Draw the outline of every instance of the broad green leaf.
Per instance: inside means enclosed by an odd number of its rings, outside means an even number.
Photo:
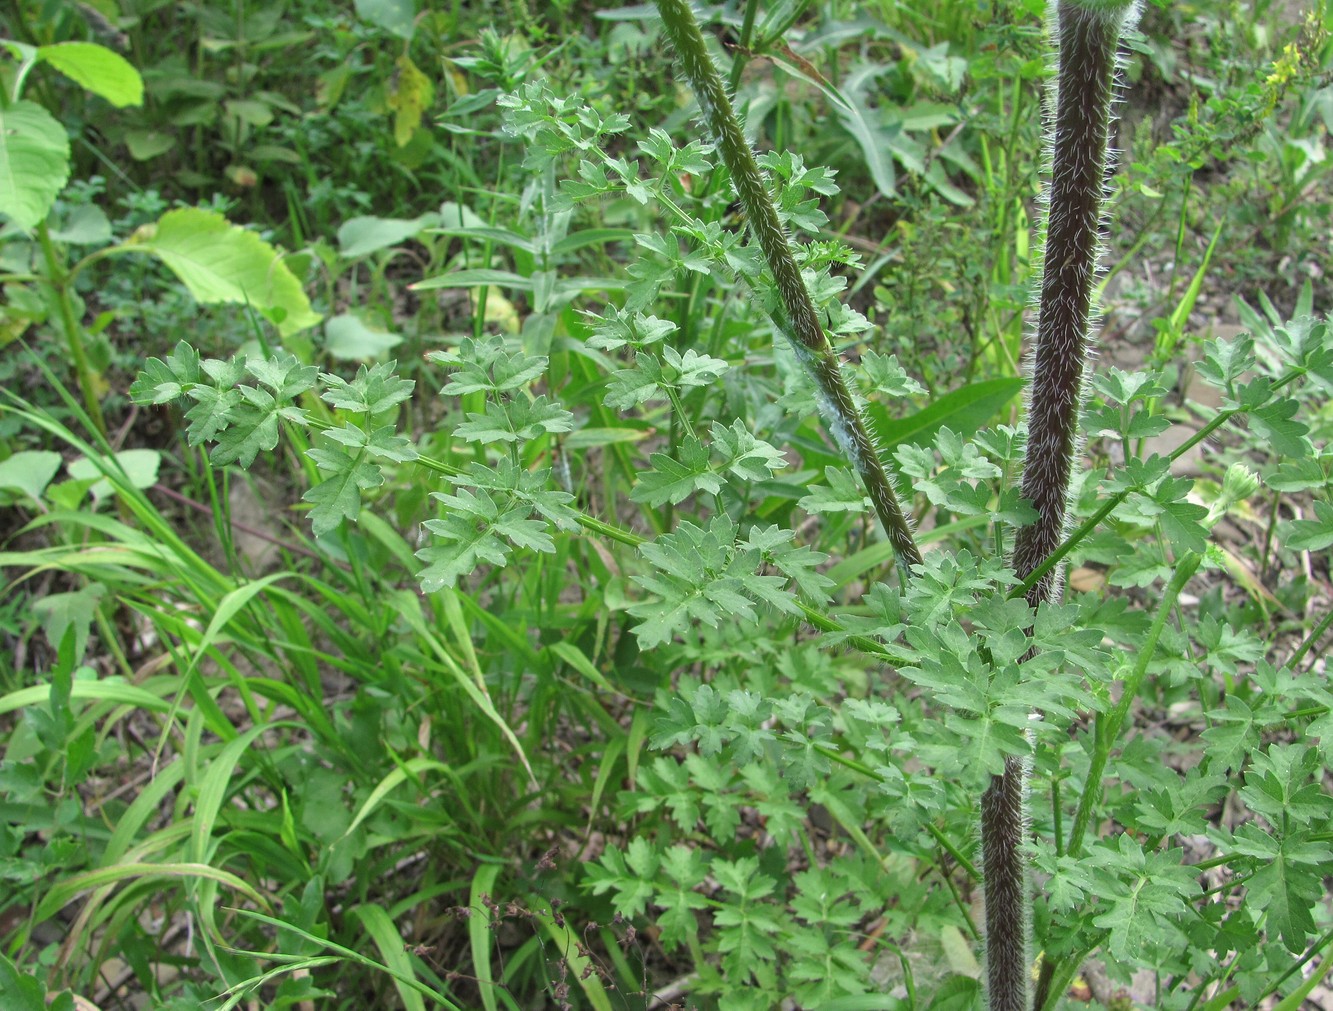
[[[325,323],[325,351],[335,359],[360,361],[380,357],[402,342],[402,337],[397,334],[368,325],[358,316],[352,313],[345,313],[328,319]]]
[[[338,229],[338,240],[341,256],[349,259],[360,257],[376,251],[398,245],[439,224],[440,216],[435,213],[427,213],[413,219],[382,218],[366,216],[350,218]]]
[[[266,127],[272,123],[274,116],[273,107],[266,102],[256,100],[240,99],[232,99],[225,102],[225,108],[228,116],[244,124],[255,127]]]
[[[144,86],[139,72],[119,54],[98,44],[85,42],[63,42],[38,48],[38,56],[83,87],[119,108],[142,105]]]
[[[6,995],[7,1007],[12,1011],[54,1011],[55,1003],[48,1004],[45,986],[38,977],[25,973],[20,973],[14,964],[0,953],[0,993]]]
[[[461,288],[497,286],[529,291],[533,288],[533,280],[511,272],[491,269],[479,268],[480,269],[461,270],[425,279],[408,286],[412,290],[417,291],[444,288]]]
[[[60,228],[52,228],[50,233],[53,241],[75,245],[99,245],[110,241],[112,237],[112,226],[104,211],[95,205],[85,205],[73,208]]]
[[[160,451],[148,449],[129,449],[115,453],[116,466],[123,470],[131,486],[141,490],[151,487],[157,482],[162,456]],[[92,461],[85,457],[69,462],[66,470],[75,480],[98,479],[90,488],[90,493],[95,500],[100,500],[113,492],[112,482],[103,476],[103,471]]]
[[[22,100],[0,108],[0,211],[21,228],[31,230],[44,220],[68,178],[70,150],[66,130],[45,108],[32,102]]]
[[[938,432],[945,427],[969,436],[990,422],[1021,390],[1023,382],[1015,377],[976,382],[944,395],[926,408],[905,418],[892,419],[881,404],[869,404],[866,408],[867,417],[882,452],[903,444],[930,446]]]
[[[234,225],[220,214],[195,207],[168,211],[155,224],[142,227],[118,251],[151,253],[162,259],[201,304],[234,303],[251,305],[270,318],[284,337],[319,323],[321,316],[312,310],[300,282],[287,267],[275,249],[256,234]]]
[[[650,437],[651,431],[636,429],[589,427],[580,429],[566,437],[563,442],[566,449],[572,451],[601,447],[630,442],[638,442]]]
[[[888,69],[886,65],[864,63],[847,76],[840,91],[828,84],[821,87],[832,100],[838,120],[857,142],[865,159],[866,168],[881,195],[890,198],[896,197],[896,174],[887,130],[879,124],[879,113],[867,104],[866,95],[874,79]]]
[[[957,926],[949,924],[940,928],[939,941],[949,967],[957,975],[980,979],[981,969],[970,944]]]
[[[410,40],[414,32],[414,22],[416,11],[414,0],[355,0],[356,13],[360,18],[405,40]]]
[[[511,229],[478,225],[464,227],[450,225],[431,230],[431,234],[439,234],[473,239],[514,248],[536,256],[539,250],[533,240],[522,234]]]
[[[19,451],[0,463],[0,489],[9,489],[23,493],[35,502],[40,500],[42,494],[63,463],[63,458],[57,452],[41,450]]]
[[[131,157],[137,161],[148,161],[173,149],[176,145],[176,139],[171,134],[155,130],[138,129],[127,131],[124,138]]]
[[[91,625],[95,617],[97,608],[107,588],[100,583],[93,582],[78,591],[46,594],[31,605],[33,612],[41,622],[44,634],[53,651],[58,650],[66,633],[70,628],[74,629],[74,654],[76,662],[81,660],[84,655]]]

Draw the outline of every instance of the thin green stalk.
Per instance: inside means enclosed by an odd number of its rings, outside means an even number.
[[[742,26],[728,81],[729,90],[734,93],[739,84],[744,67],[749,58],[759,0],[747,0],[743,16]]]
[[[83,330],[75,317],[70,294],[71,279],[55,249],[46,221],[42,221],[37,227],[37,235],[46,265],[49,283],[53,289],[60,312],[62,325],[76,373],[85,408],[98,433],[105,437],[108,431],[97,394],[94,374],[89,364],[83,341]]]
[[[1286,664],[1290,670],[1295,671],[1308,652],[1313,648],[1333,624],[1333,609],[1330,609],[1315,627],[1305,638]]]
[[[1065,960],[1044,960],[1033,1004],[1034,1011],[1050,1011],[1054,1004],[1068,989],[1084,958],[1091,953],[1107,932],[1103,931],[1098,935],[1096,943],[1088,945],[1084,950]]]
[[[732,107],[726,87],[708,51],[688,0],[658,0],[657,5],[666,34],[676,51],[683,74],[695,93],[702,113],[731,176],[751,231],[765,255],[783,306],[782,318],[774,321],[787,337],[817,388],[817,399],[833,437],[860,475],[895,551],[899,571],[905,579],[922,558],[886,471],[871,440],[854,398],[841,374],[840,363],[823,330],[773,202],[767,184]]]
[[[1306,952],[1279,976],[1271,981],[1255,1002],[1251,1005],[1251,1009],[1257,1009],[1263,1006],[1265,999],[1277,993],[1290,978],[1301,972],[1308,963],[1321,951],[1333,943],[1333,930],[1328,930],[1316,942],[1307,948]],[[1324,969],[1321,974],[1328,971]]]
[[[1067,855],[1079,857],[1092,809],[1100,795],[1102,778],[1108,759],[1131,707],[1141,687],[1161,636],[1179,595],[1202,561],[1202,555],[1191,553],[1177,560],[1176,567],[1146,638],[1139,650],[1135,664],[1128,677],[1123,680],[1121,697],[1114,708],[1098,716],[1095,727],[1095,745],[1088,773],[1070,833]]]

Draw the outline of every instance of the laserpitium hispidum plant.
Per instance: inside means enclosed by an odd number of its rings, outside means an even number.
[[[1058,62],[1051,107],[1048,218],[1031,369],[1022,498],[997,483],[1022,457],[1022,434],[1003,427],[967,441],[944,429],[931,446],[898,446],[896,472],[942,514],[991,522],[999,540],[1018,527],[1011,558],[919,551],[887,463],[873,444],[849,377],[899,395],[911,386],[895,361],[866,350],[859,376],[845,376],[832,342],[864,334],[866,322],[841,304],[829,264],[848,260],[832,243],[791,243],[786,230],[812,232],[823,223],[811,195],[832,192],[831,179],[790,152],[752,155],[688,4],[663,0],[662,18],[759,249],[722,227],[704,195],[715,151],[653,130],[636,148],[657,174],[645,179],[630,155],[605,150],[630,121],[530,81],[500,98],[509,134],[525,143],[523,211],[554,250],[577,211],[610,196],[666,215],[670,233],[638,232],[624,297],[567,338],[584,373],[561,389],[544,348],[478,335],[430,358],[450,372],[442,393],[461,402],[452,436],[471,453],[466,466],[425,457],[391,423],[412,388],[386,364],[363,369],[350,383],[278,354],[265,361],[202,361],[186,347],[150,366],[133,393],[143,403],[190,398],[190,442],[217,441],[213,461],[246,464],[275,444],[282,424],[319,429],[311,457],[323,480],[306,494],[316,535],[335,535],[398,470],[421,465],[450,483],[422,537],[420,583],[428,593],[499,571],[518,552],[548,553],[577,530],[639,549],[630,615],[638,649],[706,668],[709,682],[677,676],[649,743],[690,753],[643,762],[620,803],[628,818],[659,816],[660,838],[639,834],[590,865],[584,885],[629,918],[655,908],[663,948],[688,947],[699,977],[695,993],[718,996],[728,1008],[767,1008],[791,998],[812,1009],[875,987],[854,932],[913,891],[920,873],[892,874],[862,826],[877,817],[915,860],[933,844],[960,923],[972,925],[951,871],[978,877],[959,812],[980,812],[991,1008],[1052,1007],[1090,949],[1170,968],[1161,1006],[1187,1006],[1178,990],[1214,951],[1250,949],[1265,928],[1295,952],[1315,929],[1306,903],[1327,855],[1327,807],[1308,794],[1317,753],[1306,743],[1270,748],[1250,766],[1257,784],[1245,800],[1279,829],[1236,835],[1225,858],[1251,879],[1245,927],[1208,920],[1198,881],[1169,840],[1206,829],[1200,808],[1217,800],[1264,730],[1295,709],[1316,717],[1327,700],[1276,665],[1260,665],[1250,700],[1210,706],[1210,754],[1197,772],[1153,779],[1157,757],[1115,760],[1143,799],[1102,799],[1102,776],[1148,670],[1166,664],[1174,678],[1264,656],[1261,645],[1218,623],[1189,630],[1203,654],[1181,660],[1171,611],[1189,577],[1203,564],[1209,526],[1255,486],[1243,467],[1229,473],[1212,505],[1198,504],[1164,457],[1134,458],[1075,502],[1070,491],[1082,408],[1116,48],[1134,16],[1132,3],[1057,3],[1051,15]],[[752,294],[735,314],[752,326],[751,302],[765,309],[789,343],[832,441],[856,474],[825,464],[776,506],[828,517],[872,507],[896,553],[900,585],[874,584],[851,614],[829,615],[831,578],[793,532],[750,511],[787,459],[737,417],[704,424],[698,401],[748,367],[727,349],[724,311],[711,327],[653,316],[680,278]],[[1256,319],[1256,337],[1211,348],[1198,373],[1224,393],[1223,406],[1172,458],[1240,415],[1284,454],[1314,456],[1284,389],[1304,377],[1333,380],[1325,323]],[[606,391],[594,410],[635,411],[666,401],[669,421],[628,494],[657,527],[643,537],[599,521],[546,465],[557,439],[576,440],[582,420],[559,400],[578,384]],[[811,620],[827,637],[891,664],[909,691],[824,705],[815,697],[842,674],[825,650],[775,635],[744,640],[743,680],[709,665],[762,623],[761,608]],[[1165,585],[1153,614],[1132,616],[1094,599],[1060,601],[1060,566],[1072,550],[1147,557],[1126,575],[1127,585]],[[1161,377],[1113,372],[1091,378],[1102,401],[1093,428],[1125,443],[1161,430]],[[1033,764],[1056,785],[1068,765],[1078,808],[1066,819],[1057,785],[1036,858],[1048,883],[1046,901],[1029,912],[1028,778]],[[857,847],[856,855],[817,859],[800,804],[818,804]],[[585,288],[546,270],[528,285],[542,309]],[[703,832],[723,850],[756,810],[773,845],[749,841],[708,857]],[[1030,919],[1043,915],[1043,969],[1033,995]],[[1091,543],[1102,522],[1132,532],[1140,549]],[[1294,530],[1295,543],[1325,545],[1333,519]],[[1132,829],[1111,840],[1085,841],[1106,817]],[[805,869],[783,881],[791,838],[802,843]],[[1256,339],[1279,370],[1253,380]],[[1096,731],[1072,742],[1066,728],[1091,710]],[[691,500],[709,517],[697,523],[671,513]],[[1102,644],[1130,644],[1119,668]],[[1226,982],[1236,967],[1220,957],[1212,978]],[[462,286],[446,274],[419,287]]]
[[[1030,357],[1027,438],[1021,489],[1037,516],[1019,529],[1011,561],[1027,603],[1036,608],[1059,601],[1068,522],[1071,475],[1077,457],[1080,414],[1085,404],[1085,385],[1119,44],[1138,19],[1137,0],[1055,0],[1050,11],[1050,32],[1056,48],[1047,137],[1049,164],[1035,337]],[[682,70],[727,167],[753,233],[764,252],[782,303],[775,320],[818,389],[816,400],[830,430],[864,482],[896,553],[900,572],[908,580],[921,559],[898,502],[840,374],[837,361],[820,326],[761,175],[687,0],[656,0]],[[991,1011],[1020,1011],[1043,1006],[1061,991],[1078,960],[1062,966],[1053,958],[1045,962],[1033,1005],[1026,804],[1031,759],[1010,753],[979,801],[984,874],[987,1002]],[[1168,605],[1199,566],[1199,555],[1186,551],[1168,588]],[[1114,741],[1134,694],[1127,687],[1122,702],[1098,728]],[[1087,825],[1090,791],[1076,816],[1068,853],[1077,857]],[[1089,791],[1098,788],[1105,761],[1104,748],[1092,764]],[[1032,662],[1032,649],[1019,662]],[[1143,668],[1129,685],[1137,687]]]
[[[1012,561],[1018,577],[1028,583],[1026,598],[1033,607],[1058,599],[1059,569],[1052,558],[1065,535],[1068,500],[1084,386],[1094,281],[1096,274],[1117,46],[1123,31],[1133,24],[1137,4],[1123,0],[1056,0],[1051,25],[1057,53],[1050,131],[1051,167],[1045,230],[1045,251],[1029,387],[1028,444],[1022,479],[1022,493],[1037,509],[1037,518],[1019,531]],[[685,78],[690,83],[735,186],[752,231],[765,254],[787,318],[779,322],[819,391],[817,400],[835,439],[861,476],[894,547],[904,577],[921,559],[894,493],[813,308],[770,197],[687,0],[658,0],[658,7]],[[1026,846],[1026,759],[1010,755],[981,800],[981,832],[984,860],[988,1000],[992,1011],[1025,1011],[1030,1002],[1029,909]]]

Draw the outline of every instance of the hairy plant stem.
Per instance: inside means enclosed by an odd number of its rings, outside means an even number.
[[[1023,581],[1041,567],[1045,570],[1027,585],[1026,599],[1033,607],[1060,596],[1060,566],[1043,564],[1060,546],[1065,534],[1070,478],[1077,447],[1077,422],[1084,398],[1084,379],[1097,263],[1117,44],[1135,6],[1124,0],[1056,0],[1051,25],[1057,46],[1054,110],[1047,127],[1050,140],[1051,178],[1048,190],[1036,340],[1032,354],[1028,409],[1028,443],[1021,486],[1023,494],[1036,507],[1038,519],[1018,533],[1012,563]],[[1025,846],[1028,767],[1022,759],[1010,757],[983,796],[980,807],[987,932],[986,940],[988,1008],[992,1011],[1026,1011],[1031,1005],[1031,958],[1029,952],[1029,890]]]
[[[860,475],[895,552],[895,560],[904,579],[910,575],[910,566],[921,562],[920,552],[885,469],[872,442],[855,401],[841,373],[839,361],[822,328],[763,175],[733,109],[728,92],[707,48],[688,0],[656,0],[666,35],[676,52],[684,76],[695,93],[704,119],[730,174],[750,228],[766,258],[782,303],[784,319],[774,319],[777,326],[790,340],[802,364],[817,387],[817,400],[834,439]]]
[[[1142,491],[1142,487],[1136,485],[1117,492],[1105,500],[1099,508],[1063,540],[1060,545],[1026,576],[1009,594],[1010,599],[1029,595],[1038,581],[1054,570],[1073,549],[1099,527],[1106,518],[1135,491]],[[1211,437],[1213,433],[1236,416],[1248,413],[1270,402],[1265,400],[1264,404],[1231,408],[1219,411],[1207,423],[1167,456],[1168,461],[1174,462]],[[1269,389],[1270,396],[1306,375],[1309,370],[1303,367],[1293,367],[1281,375]]]

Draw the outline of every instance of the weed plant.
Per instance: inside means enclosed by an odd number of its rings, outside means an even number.
[[[11,375],[35,377],[0,403],[11,596],[0,616],[12,653],[0,671],[0,1005],[203,1007],[1061,1008],[1085,976],[1098,1002],[1172,1009],[1297,1008],[1333,965],[1327,895],[1333,808],[1325,783],[1331,706],[1321,651],[1328,629],[1330,324],[1316,238],[1333,200],[1317,153],[1327,127],[1328,13],[1321,7],[1276,45],[1264,8],[1215,21],[1153,7],[1137,34],[1116,0],[1065,1],[1051,14],[1070,79],[1042,100],[1046,48],[1035,9],[782,4],[692,9],[664,0],[661,20],[637,8],[603,12],[594,37],[573,9],[514,6],[508,35],[466,23],[464,12],[359,2],[357,19],[303,6],[144,10],[119,21],[19,4],[3,72],[7,152],[61,168],[0,191],[4,244]],[[1131,355],[1084,372],[1103,219],[1113,282],[1170,260],[1153,334]],[[1102,131],[1118,46],[1136,89],[1198,87],[1169,144],[1143,140],[1160,126],[1128,107],[1130,158],[1112,178]],[[60,124],[163,169],[142,192],[92,172]],[[1205,340],[1193,316],[1222,280],[1263,275],[1265,285],[1236,307],[1244,333]],[[1050,226],[1033,238],[1042,103],[1053,131]],[[166,340],[184,292],[212,307],[209,339]],[[147,342],[158,348],[129,387],[132,413],[106,387]],[[175,53],[154,48],[153,26],[194,42]],[[1025,370],[1023,305],[1041,292]],[[238,521],[235,504],[269,488],[256,520]],[[323,88],[313,109],[291,98],[314,75]],[[163,300],[137,316],[122,308],[146,288]],[[161,327],[130,342],[114,316]],[[332,151],[349,153],[347,176],[324,173]],[[1203,29],[1220,40],[1207,57],[1190,40]],[[197,200],[221,182],[235,198]]]

